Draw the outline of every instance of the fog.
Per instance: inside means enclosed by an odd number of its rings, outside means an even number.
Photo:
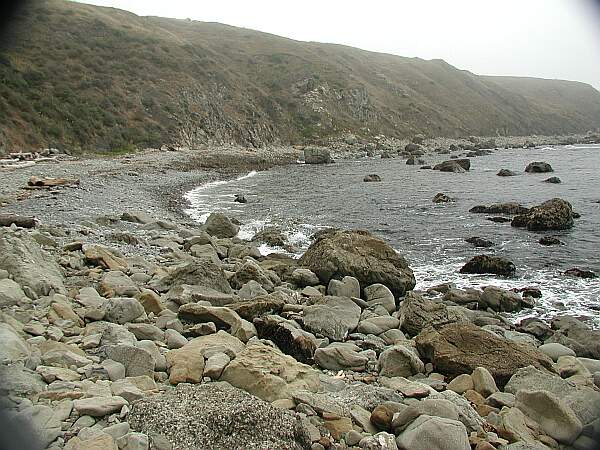
[[[156,0],[86,0],[85,3],[115,7],[131,11],[139,15],[152,15],[221,23],[263,31],[299,40],[344,44],[369,50],[425,59],[440,58],[459,68],[483,75],[511,75],[572,80],[586,82],[600,89],[600,9],[597,1],[587,0],[422,0],[418,2],[378,0],[368,2],[356,0],[305,0],[298,2],[271,0],[220,0],[216,1]]]

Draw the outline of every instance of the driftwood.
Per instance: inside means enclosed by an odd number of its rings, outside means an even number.
[[[66,186],[70,186],[79,185],[80,180],[76,178],[52,178],[48,177],[44,178],[40,178],[32,175],[28,181],[28,186],[37,187],[47,187]]]
[[[20,216],[15,214],[0,214],[0,226],[8,227],[14,224],[19,227],[24,228],[34,228],[37,224],[35,218],[31,217]]]

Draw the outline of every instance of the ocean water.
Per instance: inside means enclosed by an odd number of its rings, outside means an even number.
[[[525,310],[514,317],[537,316],[547,318],[567,313],[588,319],[600,327],[600,279],[579,279],[561,274],[570,267],[586,268],[600,274],[600,190],[600,145],[580,145],[526,149],[498,150],[487,156],[472,158],[470,172],[455,174],[421,169],[417,166],[407,166],[402,158],[389,159],[367,158],[320,166],[297,164],[249,174],[227,182],[214,182],[197,188],[185,194],[190,206],[187,212],[193,219],[203,222],[211,211],[221,211],[243,222],[239,237],[249,238],[266,226],[279,226],[301,253],[310,245],[310,236],[317,230],[328,227],[366,229],[381,237],[405,257],[415,273],[419,290],[444,282],[454,282],[460,287],[477,287],[492,285],[508,288],[531,286],[539,287],[544,295],[533,310]],[[476,205],[513,201],[531,207],[555,196],[568,200],[581,215],[571,230],[537,233],[511,227],[509,223],[495,223],[485,219],[489,215],[468,213],[469,209]],[[484,253],[505,256],[517,265],[516,276],[509,279],[487,275],[464,275],[457,271],[472,256]],[[547,161],[555,168],[553,174],[525,174],[524,169],[531,161]],[[478,235],[498,244],[490,249],[474,248],[463,239]],[[545,234],[558,236],[565,245],[545,247],[537,242]],[[447,193],[457,201],[447,204],[433,204],[432,199],[437,192]],[[373,172],[380,175],[383,182],[365,183],[362,177]],[[500,177],[496,174],[502,167],[520,173],[513,177]],[[244,194],[249,203],[241,204],[233,202],[235,194]],[[543,183],[550,176],[559,176],[561,184]],[[425,160],[432,165],[444,159],[444,155]],[[262,246],[261,252],[283,251]]]

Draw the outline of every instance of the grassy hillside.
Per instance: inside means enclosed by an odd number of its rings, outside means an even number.
[[[37,2],[20,13],[0,45],[0,149],[52,146],[66,146],[87,149],[120,149],[136,146],[156,146],[173,143],[192,146],[207,142],[236,142],[256,146],[272,142],[308,142],[348,132],[366,136],[381,133],[402,138],[419,132],[430,136],[555,134],[586,131],[600,127],[600,93],[583,83],[502,77],[482,77],[455,68],[440,60],[429,61],[370,52],[338,45],[299,42],[259,32],[211,23],[137,16],[124,11],[56,0]]]

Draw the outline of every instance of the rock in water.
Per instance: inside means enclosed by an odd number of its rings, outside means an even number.
[[[466,241],[466,242],[471,244],[476,247],[485,248],[491,247],[495,245],[493,242],[483,238],[479,237],[471,237],[464,240]]]
[[[363,180],[365,182],[381,182],[382,180],[380,176],[376,174],[370,174],[366,176],[365,176]]]
[[[235,194],[234,202],[241,203],[247,203],[247,200],[243,194]]]
[[[324,148],[308,147],[304,149],[304,160],[306,164],[324,164],[333,163],[329,150]]]
[[[597,278],[597,276],[593,271],[576,268],[570,268],[563,273],[566,275],[581,278]]]
[[[142,399],[134,404],[128,420],[133,429],[151,435],[159,435],[163,437],[179,450],[220,449],[303,449],[310,447],[310,439],[298,416],[291,412],[276,407],[226,383],[213,383],[201,385],[190,385],[182,384],[161,394]]]
[[[219,213],[211,213],[207,219],[204,225],[206,231],[212,236],[219,238],[231,238],[237,235],[239,230],[239,226],[231,222],[232,221],[223,214]]]
[[[491,373],[498,386],[503,387],[516,372],[520,368],[532,365],[538,368],[553,371],[551,359],[533,347],[527,344],[516,343],[497,336],[473,324],[461,323],[455,323],[436,328],[429,328],[420,333],[416,339],[417,349],[422,356],[432,362],[436,371],[446,375],[456,376],[462,374],[470,374],[478,367],[484,367]]]
[[[455,160],[448,160],[438,164],[433,167],[433,170],[436,170],[444,172],[451,172],[458,173],[468,171],[470,168],[470,159],[457,159]]]
[[[546,246],[557,245],[561,245],[562,243],[559,239],[553,236],[545,236],[541,238],[540,237],[539,244]]]
[[[530,173],[542,173],[553,172],[553,168],[552,167],[549,163],[543,162],[533,162],[529,164],[528,164],[525,170],[525,172]]]
[[[50,294],[52,291],[62,294],[66,293],[61,270],[57,263],[27,234],[10,230],[0,230],[0,269],[6,270],[11,276],[14,281],[20,284],[26,295],[33,299]]]
[[[559,198],[555,198],[545,202],[538,206],[531,208],[527,213],[516,216],[510,224],[515,227],[525,227],[531,231],[558,230],[565,230],[573,227],[573,211],[570,203]]]
[[[508,169],[501,169],[497,174],[498,176],[505,177],[516,176],[517,174],[517,173]]]
[[[435,203],[445,203],[454,202],[454,199],[447,195],[443,193],[437,193],[432,200],[434,204]]]
[[[352,276],[359,280],[362,286],[380,283],[388,287],[396,297],[400,297],[415,287],[415,278],[405,259],[398,254],[382,240],[365,231],[355,230],[333,230],[322,233],[299,260],[299,264],[308,268],[314,272],[326,286],[331,279],[341,279],[345,276]]]
[[[504,258],[486,255],[479,255],[474,257],[470,260],[460,269],[460,273],[485,274],[494,274],[508,277],[514,275],[516,268],[512,262]]]
[[[545,179],[544,182],[554,184],[560,184],[561,182],[560,178],[558,177],[552,177]]]

